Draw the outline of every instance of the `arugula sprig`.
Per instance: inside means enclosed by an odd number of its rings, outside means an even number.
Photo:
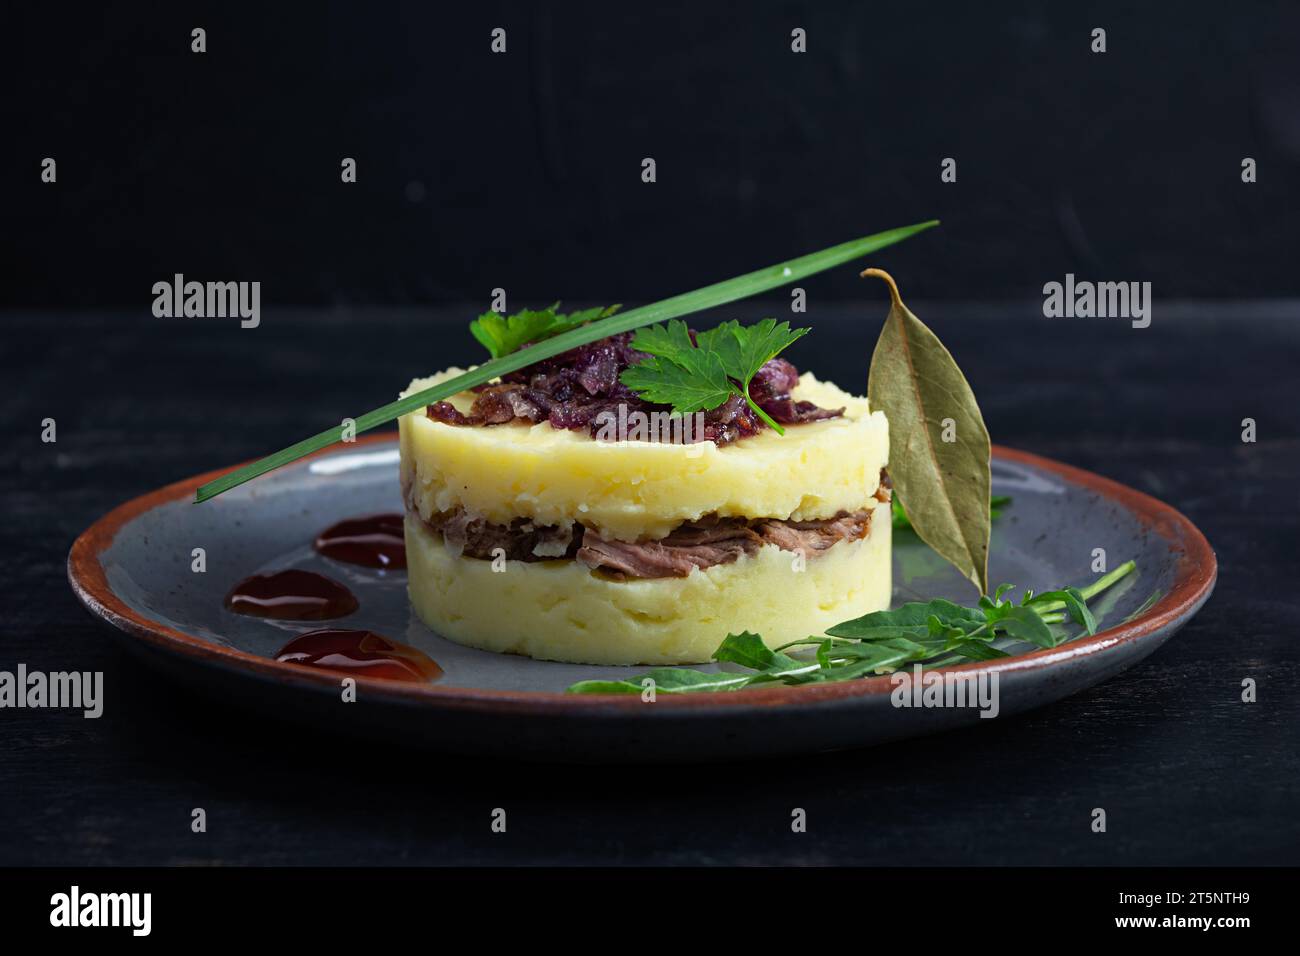
[[[766,424],[782,436],[785,430],[754,402],[749,391],[750,382],[761,367],[811,330],[805,328],[791,329],[788,323],[768,318],[749,326],[742,326],[735,320],[725,322],[711,330],[696,333],[694,341],[685,322],[679,320],[638,330],[632,341],[632,348],[649,353],[649,358],[625,370],[619,378],[623,383],[649,401],[672,406],[675,413],[686,414],[718,407],[733,394],[739,395]]]
[[[569,694],[641,694],[647,679],[653,680],[656,692],[673,694],[738,690],[777,682],[792,685],[854,680],[917,663],[937,666],[970,661],[987,661],[1010,656],[993,642],[1002,637],[1052,649],[1071,639],[1063,625],[1069,620],[1084,629],[1077,636],[1096,634],[1097,622],[1087,603],[1137,568],[1131,560],[1083,588],[1068,587],[1036,594],[1027,589],[1018,603],[1003,597],[1015,587],[1005,583],[970,608],[942,599],[907,603],[894,610],[874,612],[834,626],[820,636],[812,636],[772,649],[758,635],[748,631],[727,636],[713,656],[716,662],[740,665],[748,670],[710,673],[688,668],[659,668],[629,680],[585,680],[568,687]],[[784,652],[795,648],[804,648],[803,659]]]
[[[543,340],[615,314],[621,308],[621,304],[588,309],[566,314],[557,312],[560,305],[558,301],[546,308],[538,310],[525,309],[507,317],[493,311],[482,314],[470,323],[471,334],[488,350],[493,359],[499,359],[518,350],[527,344]]]

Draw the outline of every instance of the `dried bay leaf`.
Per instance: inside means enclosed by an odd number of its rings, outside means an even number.
[[[973,392],[946,346],[903,304],[894,280],[882,270],[867,269],[861,275],[882,278],[890,288],[892,305],[871,359],[868,395],[872,408],[882,410],[889,420],[890,446],[889,474],[918,536],[938,554],[951,563],[984,594],[988,591],[987,568],[990,536],[991,450],[989,436]]]

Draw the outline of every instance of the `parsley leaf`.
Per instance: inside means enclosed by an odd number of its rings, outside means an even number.
[[[484,313],[470,323],[470,332],[489,352],[495,360],[518,350],[527,344],[545,339],[573,329],[592,321],[610,317],[622,307],[618,304],[606,307],[597,307],[566,314],[558,313],[559,301],[539,311],[526,309],[506,318],[495,312]]]
[[[741,383],[747,389],[748,383],[763,365],[810,331],[806,328],[791,329],[787,321],[779,323],[768,317],[751,326],[743,327],[735,319],[725,322],[713,329],[698,334],[696,338],[700,349],[715,352],[720,356],[729,376]]]
[[[672,406],[677,413],[686,414],[713,408],[722,404],[732,393],[733,387],[717,355],[712,353],[696,352],[696,354],[684,354],[678,362],[655,356],[624,371],[619,380],[650,402]]]
[[[728,321],[709,331],[698,333],[693,341],[685,323],[679,320],[638,330],[631,343],[633,348],[649,353],[651,357],[624,371],[619,378],[623,383],[649,401],[672,406],[676,413],[685,414],[717,407],[734,394],[744,398],[752,410],[780,435],[785,431],[753,401],[749,393],[749,383],[762,366],[807,333],[809,329],[791,329],[788,323],[768,318],[750,326],[742,326],[735,320]]]

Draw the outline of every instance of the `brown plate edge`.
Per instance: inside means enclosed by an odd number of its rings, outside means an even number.
[[[1206,538],[1191,521],[1172,507],[1148,495],[1099,475],[1029,453],[994,445],[994,457],[1043,469],[1122,504],[1179,554],[1174,584],[1157,603],[1138,617],[1057,648],[1039,650],[996,662],[975,662],[938,669],[942,672],[988,671],[1001,673],[1038,669],[1142,639],[1192,615],[1210,595],[1217,578],[1217,560]],[[124,503],[95,522],[75,540],[68,557],[68,577],[75,595],[93,615],[161,650],[189,657],[192,661],[253,674],[279,683],[337,691],[338,676],[302,665],[285,663],[212,643],[147,618],[124,603],[110,588],[101,560],[123,525],[146,511],[193,495],[197,487],[239,466],[232,466],[179,481]],[[458,709],[541,715],[564,713],[572,716],[644,711],[640,695],[574,695],[545,691],[509,691],[407,684],[361,677],[357,683],[390,700]],[[887,676],[837,683],[759,688],[737,693],[661,696],[655,703],[673,710],[808,705],[849,698],[889,694],[894,687]],[[396,431],[358,437],[352,444],[359,446],[396,441]],[[302,460],[338,452],[333,445]]]

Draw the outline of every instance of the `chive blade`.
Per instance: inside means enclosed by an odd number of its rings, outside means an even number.
[[[848,262],[904,240],[939,224],[937,219],[863,237],[582,326],[484,364],[457,377],[365,413],[355,419],[355,430],[358,434],[500,376],[599,339],[736,301],[773,289]],[[219,477],[197,489],[195,502],[201,502],[342,440],[342,423]]]

